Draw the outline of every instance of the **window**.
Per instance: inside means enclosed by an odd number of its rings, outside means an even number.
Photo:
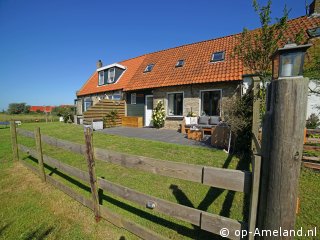
[[[320,27],[315,27],[317,28],[309,29],[308,28],[307,32],[310,37],[316,37],[320,36]]]
[[[85,98],[84,101],[83,108],[83,112],[87,111],[92,105],[92,101],[91,98],[87,97],[89,98]]]
[[[209,91],[201,91],[201,115],[212,116],[220,116],[221,100],[221,90],[211,90]]]
[[[145,72],[151,72],[155,64],[151,64],[147,65],[147,66],[144,71]]]
[[[108,70],[108,76],[107,83],[109,83],[109,84],[114,82],[115,78],[115,68],[111,68],[109,69]]]
[[[184,60],[178,60],[178,61],[175,66],[176,67],[183,67],[184,63]]]
[[[131,104],[136,104],[136,93],[132,93],[131,96]]]
[[[104,71],[100,71],[99,74],[99,85],[103,85],[104,83]]]
[[[183,114],[183,93],[168,93],[168,106],[167,115],[170,116],[182,116]]]
[[[221,52],[216,52],[212,54],[211,62],[214,62],[223,61],[225,57],[225,51],[219,51]]]
[[[117,79],[116,78],[116,71],[115,67],[114,67],[107,69],[103,71],[100,71],[99,74],[99,86],[101,85],[114,83]]]

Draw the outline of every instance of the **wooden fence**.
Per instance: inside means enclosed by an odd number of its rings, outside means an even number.
[[[119,227],[124,228],[143,239],[165,239],[164,237],[137,224],[128,220],[99,204],[98,193],[99,188],[131,202],[135,203],[143,207],[150,208],[156,211],[195,225],[206,231],[218,234],[222,228],[228,228],[230,231],[229,239],[241,239],[236,233],[242,230],[254,231],[256,224],[256,214],[257,210],[261,160],[259,156],[255,156],[253,162],[253,172],[226,169],[203,166],[160,160],[146,157],[130,155],[97,148],[93,148],[91,139],[92,135],[91,129],[86,129],[85,134],[86,144],[84,145],[54,138],[40,134],[40,129],[38,128],[33,132],[21,129],[16,129],[15,124],[11,124],[12,142],[14,158],[19,160],[18,151],[26,152],[31,156],[38,159],[39,169],[22,160],[23,164],[41,177],[43,181],[47,181],[81,203],[94,211],[97,220],[101,217],[114,224]],[[95,163],[94,158],[106,162],[120,165],[124,167],[137,169],[156,174],[195,182],[214,187],[250,194],[249,222],[247,223],[224,217],[148,195],[132,189],[111,182],[101,178],[97,178],[95,174]],[[50,157],[42,154],[42,142],[60,148],[76,153],[85,155],[88,163],[88,172],[81,170]],[[70,176],[90,184],[93,199],[89,199],[76,192],[71,188],[56,180],[50,176],[45,174],[44,167],[44,163]],[[36,150],[17,143],[17,134],[35,139],[37,148]],[[253,239],[250,235],[248,239]]]
[[[318,156],[310,156],[306,154],[304,154],[302,159],[304,167],[311,168],[316,170],[320,170],[320,129],[305,129],[304,143],[303,150],[306,151],[313,151],[311,152],[317,153]]]

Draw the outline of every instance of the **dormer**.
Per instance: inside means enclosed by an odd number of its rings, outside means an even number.
[[[109,84],[113,84],[117,82],[123,73],[126,69],[125,67],[117,63],[115,63],[113,64],[98,68],[96,71],[98,72],[98,85],[100,86]]]

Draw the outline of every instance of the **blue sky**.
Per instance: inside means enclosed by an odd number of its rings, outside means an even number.
[[[250,29],[259,27],[259,19],[253,9],[251,0],[161,0],[156,1],[136,0],[106,1],[90,0],[0,0],[0,110],[6,109],[9,103],[16,102],[25,102],[30,105],[49,105],[72,104],[76,93],[95,70],[96,60],[101,59],[105,65],[151,52],[198,41],[210,39],[241,32],[244,26]],[[305,0],[273,0],[272,13],[274,17],[280,17],[285,3],[291,11],[289,17],[293,18],[305,15]],[[260,0],[259,3],[265,4],[267,0]]]

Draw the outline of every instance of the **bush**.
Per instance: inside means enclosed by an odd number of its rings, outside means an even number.
[[[316,114],[312,113],[309,117],[306,122],[306,128],[310,129],[314,129],[319,127],[320,125],[320,120],[318,116]]]
[[[230,126],[232,134],[235,138],[235,148],[234,150],[238,153],[249,153],[251,150],[252,128],[252,117],[253,95],[251,91],[243,96],[240,100],[237,98],[231,98],[225,102],[225,122]]]
[[[152,114],[153,126],[157,128],[160,128],[164,126],[165,118],[165,113],[164,106],[162,101],[159,101],[157,104],[156,108],[154,109]]]
[[[111,112],[106,115],[103,119],[104,125],[107,127],[112,127],[116,126],[116,120],[118,117],[118,111],[116,110],[112,110]]]

